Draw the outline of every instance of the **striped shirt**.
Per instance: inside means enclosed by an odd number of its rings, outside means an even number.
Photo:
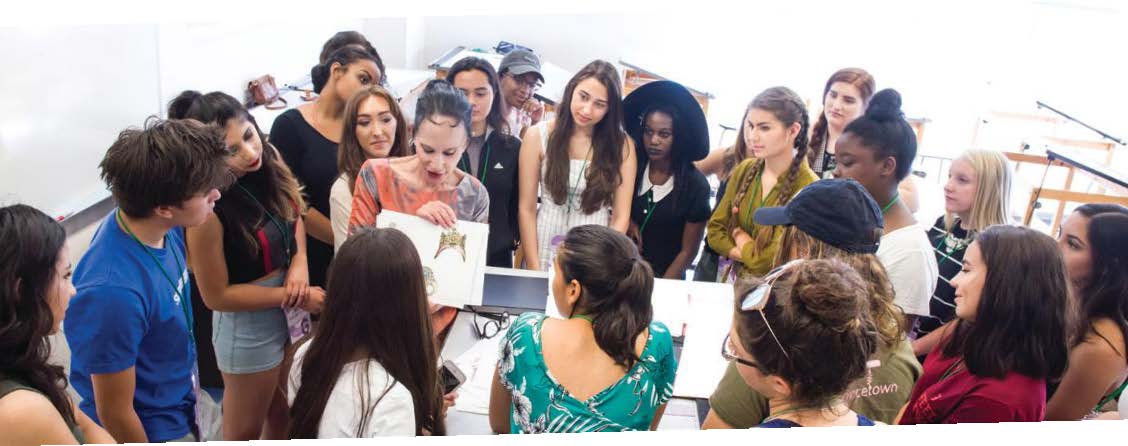
[[[939,277],[930,302],[930,316],[921,318],[916,329],[916,334],[918,338],[927,334],[954,318],[955,314],[954,289],[949,281],[961,270],[962,260],[967,247],[974,238],[974,234],[970,234],[967,230],[961,228],[958,219],[953,225],[952,231],[946,230],[943,215],[936,220],[933,226],[928,232],[928,238],[936,257],[939,273]]]

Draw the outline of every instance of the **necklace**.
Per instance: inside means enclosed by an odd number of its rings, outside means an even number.
[[[485,184],[489,169],[488,170],[490,155],[490,145],[488,141],[489,132],[488,130],[483,140],[485,148],[484,153],[484,158],[479,165],[479,170],[476,176],[481,183]],[[460,168],[466,172],[470,173],[470,167],[467,161],[469,154],[465,154],[465,158],[460,160]]]
[[[584,178],[586,172],[587,160],[591,155],[593,148],[593,144],[589,149],[583,160],[582,166],[576,179],[573,185],[569,190],[567,200],[567,211],[570,216],[573,207],[572,205],[576,190],[578,189],[579,182]]]
[[[288,267],[292,256],[289,233],[284,227],[275,217],[272,213],[268,211],[264,205],[248,190],[238,183],[234,184],[253,201],[257,204],[279,232],[283,240],[285,253],[286,253],[284,267]]]
[[[889,203],[881,209],[882,214],[884,215],[893,205],[899,201],[899,192],[897,192]]]
[[[653,200],[654,192],[652,188],[646,192],[647,207],[644,211],[645,216],[643,221],[639,229],[640,236],[644,231],[650,219],[657,204],[657,202]]]
[[[176,283],[160,261],[149,247],[141,242],[125,222],[121,215],[120,209],[115,211],[115,217],[118,223],[125,231],[150,257],[159,269],[172,288],[178,299],[178,302],[184,314],[190,345],[194,350],[195,346],[194,331],[191,313],[188,300],[184,297]],[[169,246],[166,233],[163,237],[165,242],[165,246],[169,248],[176,263],[179,271],[184,271],[184,267],[176,253]]]

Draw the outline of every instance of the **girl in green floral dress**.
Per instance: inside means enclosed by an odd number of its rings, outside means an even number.
[[[557,307],[567,320],[552,319],[541,313],[526,313],[519,317],[500,342],[500,355],[490,400],[490,424],[494,431],[500,433],[543,433],[644,430],[656,427],[667,402],[672,395],[676,366],[671,337],[665,325],[652,319],[651,293],[653,286],[653,273],[628,237],[604,226],[586,225],[572,228],[557,251],[550,274],[550,292]]]

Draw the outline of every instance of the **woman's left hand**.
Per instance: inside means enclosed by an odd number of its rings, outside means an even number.
[[[739,227],[733,229],[732,235],[734,242],[738,249],[743,250],[743,246],[747,243],[752,241],[751,236],[741,228]]]
[[[453,407],[458,396],[458,391],[452,391],[451,393],[443,395],[443,406],[442,413],[445,418],[449,407]]]
[[[423,218],[436,225],[446,228],[451,228],[456,224],[457,216],[454,210],[446,203],[439,201],[431,201],[420,207],[416,212],[417,216]]]
[[[283,305],[285,307],[301,307],[309,297],[309,286],[308,271],[306,267],[302,266],[292,266],[287,272],[284,284],[286,292],[286,299]]]

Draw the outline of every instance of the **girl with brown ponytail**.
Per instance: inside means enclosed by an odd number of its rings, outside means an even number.
[[[799,190],[818,179],[806,162],[808,122],[807,110],[803,102],[795,92],[785,87],[774,87],[766,90],[753,99],[745,113],[741,136],[746,146],[750,147],[755,157],[745,160],[733,170],[728,187],[718,204],[707,226],[707,239],[709,246],[722,256],[719,272],[728,274],[717,279],[730,279],[739,275],[760,276],[770,271],[784,231],[769,227],[762,227],[753,223],[752,214],[757,208],[785,205]]]
[[[626,235],[602,225],[584,225],[570,229],[556,252],[550,271],[550,294],[560,314],[569,316],[566,320],[548,318],[542,313],[527,312],[518,318],[501,341],[498,365],[491,392],[489,416],[491,428],[498,433],[545,433],[644,430],[656,428],[672,392],[676,366],[671,336],[665,325],[652,319],[651,295],[654,281],[652,269]]]

